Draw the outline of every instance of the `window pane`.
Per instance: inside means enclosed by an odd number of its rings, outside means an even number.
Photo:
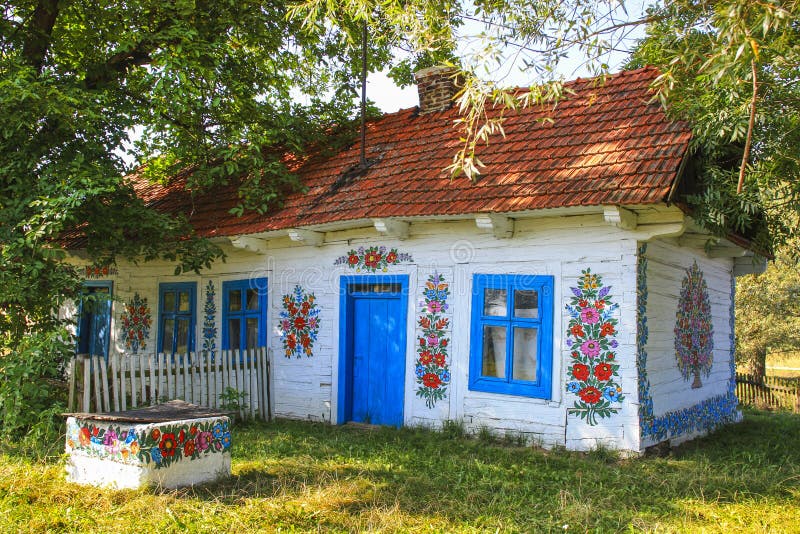
[[[188,348],[189,334],[189,319],[177,319],[177,341],[176,352],[179,354],[184,354],[188,353],[189,347]]]
[[[163,296],[162,310],[170,312],[175,311],[175,292],[165,292]]]
[[[240,290],[230,290],[229,293],[229,311],[242,311],[242,298]]]
[[[258,345],[258,318],[246,318],[246,349],[256,348]]]
[[[538,318],[538,293],[534,290],[514,290],[514,316],[522,318]]]
[[[240,318],[230,318],[228,321],[228,327],[229,349],[233,350],[237,350],[241,348],[240,341],[241,332],[240,331]]]
[[[505,378],[506,374],[505,368],[506,358],[506,327],[500,326],[484,326],[483,331],[482,375],[492,377]]]
[[[484,291],[484,309],[483,314],[486,316],[507,316],[507,290],[501,289],[486,288]]]
[[[168,318],[163,321],[162,332],[162,341],[161,352],[167,353],[171,354],[173,349],[174,330],[175,324],[174,319]]]
[[[190,311],[190,304],[189,293],[185,291],[181,291],[179,294],[179,311],[186,312]]]
[[[254,289],[246,289],[246,302],[247,310],[258,310],[259,308],[258,290]]]
[[[349,285],[348,289],[350,293],[398,293],[402,292],[402,287],[400,283],[359,283]]]
[[[514,380],[536,381],[537,361],[537,329],[514,327],[514,334],[513,369],[512,375]]]

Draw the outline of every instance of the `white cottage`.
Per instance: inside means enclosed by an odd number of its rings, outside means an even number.
[[[669,122],[647,89],[657,72],[649,68],[617,74],[601,85],[582,79],[568,85],[573,94],[551,109],[530,108],[507,116],[505,138],[496,137],[478,155],[487,167],[476,183],[450,177],[445,170],[459,144],[450,102],[455,89],[447,71],[433,68],[418,73],[421,105],[369,122],[366,154],[370,167],[358,172],[359,144],[330,157],[316,156],[292,165],[308,192],[289,196],[284,207],[268,215],[228,215],[237,200],[234,190],[220,190],[193,200],[184,193],[179,178],[167,187],[136,182],[140,195],[163,211],[189,213],[196,230],[224,248],[228,259],[197,275],[173,276],[173,265],[158,262],[87,268],[87,292],[109,292],[126,304],[82,318],[81,351],[168,353],[267,346],[270,354],[272,415],[342,424],[352,421],[377,424],[438,426],[451,419],[469,428],[526,436],[532,443],[582,450],[603,446],[639,454],[653,444],[686,440],[740,418],[734,389],[733,320],[733,279],[755,267],[746,239],[735,236],[708,244],[709,236],[694,223],[680,196],[692,183],[688,125]]]

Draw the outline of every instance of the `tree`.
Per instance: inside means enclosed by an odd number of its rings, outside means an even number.
[[[770,264],[765,272],[759,275],[746,275],[738,279],[736,298],[736,334],[737,364],[748,367],[751,373],[760,379],[765,375],[766,357],[769,351],[787,351],[800,349],[800,273],[795,262],[788,255],[780,255]]]
[[[124,163],[123,154],[134,157],[140,175],[162,182],[186,169],[187,189],[193,193],[236,181],[241,202],[234,212],[270,210],[288,192],[300,187],[280,158],[288,151],[298,153],[346,139],[354,116],[354,93],[361,69],[357,22],[342,14],[335,29],[308,17],[305,26],[287,16],[286,3],[243,0],[107,1],[19,0],[5,3],[0,14],[0,224],[0,423],[7,434],[41,421],[47,426],[59,408],[54,402],[52,386],[74,344],[56,312],[61,305],[81,295],[78,274],[64,261],[66,253],[60,246],[65,237],[82,239],[91,261],[108,264],[120,256],[143,261],[161,257],[176,262],[177,271],[200,270],[222,255],[218,247],[194,235],[185,221],[147,209],[124,176],[132,170]],[[367,66],[372,70],[386,67],[392,61],[387,43],[374,39]]]

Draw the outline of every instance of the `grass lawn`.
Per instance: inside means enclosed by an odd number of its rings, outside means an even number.
[[[0,532],[32,531],[135,532],[357,531],[370,530],[390,531],[663,532],[800,532],[800,415],[746,412],[745,421],[678,449],[670,457],[621,460],[604,450],[586,454],[551,452],[460,436],[457,426],[445,433],[409,429],[372,431],[286,421],[237,429],[234,435],[233,476],[228,482],[177,491],[109,491],[64,483],[62,458],[36,460],[0,454]]]

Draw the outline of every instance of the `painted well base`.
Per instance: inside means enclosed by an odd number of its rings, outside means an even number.
[[[204,457],[191,462],[174,464],[166,468],[156,469],[147,466],[131,465],[73,453],[69,457],[66,468],[67,472],[67,481],[80,484],[119,489],[137,489],[144,486],[152,485],[171,489],[216,481],[231,476],[231,456],[228,452]]]
[[[66,467],[67,481],[80,484],[121,489],[136,489],[144,486],[153,485],[170,489],[217,481],[231,475],[231,465],[229,419],[225,417],[193,419],[160,423],[136,424],[70,417],[67,421],[66,451],[69,456]]]

